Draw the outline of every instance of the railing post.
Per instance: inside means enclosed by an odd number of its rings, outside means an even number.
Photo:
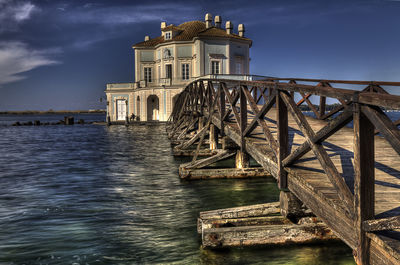
[[[210,90],[214,88],[211,87],[211,85],[209,81],[207,84],[207,88],[208,94],[207,92],[208,97],[207,98],[207,102],[208,112],[211,113],[211,107],[213,103],[213,97],[214,91]]]
[[[358,94],[356,94],[354,101],[353,123],[354,131],[354,144],[353,148],[354,152],[354,195],[355,225],[357,236],[357,248],[354,253],[357,264],[362,265],[370,264],[370,240],[366,235],[362,228],[362,222],[374,218],[375,214],[374,203],[375,205],[375,189],[374,185],[375,181],[374,170],[374,126],[361,111],[361,107],[358,102]]]
[[[219,100],[220,100],[221,113],[220,120],[221,124],[220,125],[220,131],[221,137],[225,136],[224,129],[224,120],[226,104],[225,103],[225,93],[222,87],[221,82],[219,85],[220,96]]]
[[[276,94],[277,126],[278,154],[277,160],[278,164],[278,188],[282,190],[287,190],[287,172],[284,170],[282,161],[287,157],[288,153],[289,144],[288,125],[288,112],[287,107],[282,99],[280,94],[285,92],[277,89],[277,85],[276,83],[275,88],[277,92]]]
[[[245,86],[239,86],[240,98],[240,125],[241,139],[241,143],[240,147],[241,152],[245,152],[245,144],[244,131],[246,130],[247,124],[247,102],[244,91],[243,90],[248,88]]]
[[[319,114],[319,117],[317,118],[321,119],[325,114],[326,106],[326,97],[322,96],[320,96]]]

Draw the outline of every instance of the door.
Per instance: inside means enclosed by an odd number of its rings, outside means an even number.
[[[166,67],[166,78],[168,78],[172,79],[172,66],[171,64],[167,64]]]
[[[125,120],[126,114],[126,100],[122,100],[124,99],[120,100],[117,100],[117,120]]]

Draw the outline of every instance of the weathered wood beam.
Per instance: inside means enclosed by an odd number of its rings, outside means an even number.
[[[260,119],[264,119],[264,117],[273,106],[275,103],[276,97],[274,91],[274,93],[266,103],[262,106],[261,110],[258,111],[258,106],[256,105],[251,101],[249,101],[250,105],[251,108],[255,115],[255,116],[251,122],[247,127],[244,133],[247,137],[257,126],[257,122],[258,124]]]
[[[352,120],[353,116],[352,111],[348,109],[342,113],[337,117],[317,132],[311,140],[314,143],[320,143],[324,141],[343,127]],[[311,150],[310,144],[307,140],[287,157],[283,160],[283,164],[285,167],[290,165]]]
[[[292,192],[317,216],[324,222],[347,244],[352,248],[356,247],[357,243],[354,231],[354,222],[346,212],[344,205],[335,203],[331,200],[327,198],[317,190],[301,176],[298,176],[295,171],[288,168],[290,176],[288,179],[288,189]]]
[[[261,167],[253,168],[239,168],[241,169],[235,168],[201,168],[189,169],[179,167],[179,174],[182,179],[190,180],[221,179],[234,179],[253,178],[266,177],[271,175]]]
[[[354,103],[354,116],[353,120],[354,138],[354,171],[355,175],[354,180],[354,202],[355,216],[354,225],[357,238],[357,247],[355,250],[355,259],[358,265],[370,265],[370,241],[362,227],[364,221],[375,218],[375,178],[374,174],[375,168],[374,145],[374,126],[366,116],[361,111],[361,107],[359,103]]]
[[[292,222],[286,218],[280,215],[275,215],[273,216],[263,216],[253,217],[231,218],[209,219],[204,219],[198,218],[198,227],[197,231],[200,235],[204,229],[217,228],[237,226],[244,226],[267,225],[273,225],[292,224]]]
[[[243,86],[239,87],[240,91],[239,90],[240,98],[240,126],[241,138],[240,151],[243,153],[245,153],[245,135],[244,133],[246,129],[248,120],[247,109],[247,103],[246,96],[244,91],[246,90],[248,92],[247,88],[246,86]]]
[[[292,220],[297,220],[302,217],[309,216],[314,216],[310,210],[304,205],[304,203],[299,200],[292,192],[288,191],[280,191],[280,199],[279,197],[281,211],[281,215]]]
[[[379,107],[363,106],[361,108],[362,113],[365,114],[372,123],[379,131],[391,145],[396,152],[400,155],[400,134],[398,129]]]
[[[305,102],[308,98],[312,96],[312,95],[311,93],[307,94],[306,94],[302,92],[300,94],[302,95],[302,99],[301,99],[295,104],[298,106],[299,106]]]
[[[224,83],[222,83],[222,88],[228,101],[232,108],[232,110],[234,114],[236,122],[240,129],[240,116],[238,111],[237,110],[231,97],[228,89]],[[222,120],[224,116],[221,115]],[[222,121],[223,123],[223,120]]]
[[[246,90],[244,90],[245,95],[248,101],[250,107],[255,115],[255,117],[252,121],[250,125],[246,128],[244,132],[244,136],[248,136],[256,127],[257,122],[262,128],[263,133],[275,155],[276,157],[277,155],[278,149],[278,145],[276,141],[268,127],[264,119],[264,117],[268,111],[272,107],[276,97],[274,97],[270,98],[269,102],[263,105],[263,106],[260,112],[258,109],[258,107],[254,100],[251,96],[249,92]]]
[[[362,226],[363,230],[368,232],[377,231],[389,230],[400,229],[400,216],[393,216],[395,217],[390,217],[372,220],[367,220],[363,222]]]
[[[300,93],[300,94],[306,102],[307,104],[311,109],[317,118],[320,115],[317,109],[316,108],[304,93]],[[297,106],[299,106],[298,103]],[[310,93],[309,95],[311,95]]]
[[[206,133],[207,130],[209,133],[210,123],[210,119],[209,119],[206,125],[203,129],[206,128],[206,131],[201,132],[201,130],[198,132],[201,133],[200,139],[197,146],[196,151],[193,157],[192,161],[196,161],[200,150],[204,140]]]
[[[322,144],[315,143],[311,140],[315,138],[315,134],[308,122],[302,113],[296,105],[293,99],[284,93],[280,93],[281,97],[286,104],[289,110],[300,129],[303,133],[306,139],[309,143],[313,152],[319,161],[322,167],[328,178],[333,185],[337,191],[339,196],[344,204],[350,215],[354,215],[353,208],[353,196],[349,188],[328,155]]]
[[[207,133],[208,127],[206,126],[204,127],[189,140],[176,148],[184,149],[188,148],[190,146],[195,143],[195,141],[199,139],[206,131]]]
[[[233,156],[237,153],[236,152],[228,150],[216,150],[216,154],[210,157],[198,160],[183,164],[180,165],[180,168],[193,169],[198,169],[210,165],[214,163],[228,158]]]
[[[278,175],[278,188],[282,190],[287,190],[287,173],[284,169],[283,161],[289,153],[289,138],[288,115],[288,109],[284,102],[284,98],[291,98],[285,92],[277,90],[276,98],[277,118],[276,116],[277,128],[277,137],[278,141],[277,142],[278,146],[277,153]]]
[[[209,146],[210,150],[214,150],[218,148],[218,141],[219,137],[218,133],[219,129],[213,124],[210,124],[209,139]]]
[[[225,83],[220,83],[218,91],[219,93],[219,101],[218,101],[220,109],[220,128],[221,136],[224,136],[224,120],[226,108],[225,90],[224,87],[226,87]]]
[[[203,219],[211,219],[232,218],[251,217],[264,216],[272,214],[280,214],[280,202],[272,202],[270,203],[259,204],[244,206],[213,210],[200,212],[199,218]]]
[[[338,240],[337,238],[325,224],[318,223],[316,224],[306,224],[298,225],[292,224],[274,225],[234,227],[215,228],[203,229],[202,234],[202,243],[203,247],[208,248],[241,247],[245,246],[266,245],[308,244],[329,240]]]
[[[359,103],[370,105],[378,106],[387,108],[400,109],[400,96],[396,95],[386,94],[379,94],[371,92],[367,93],[368,92],[364,92],[359,94]]]

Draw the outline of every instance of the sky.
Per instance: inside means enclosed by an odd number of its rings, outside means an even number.
[[[334,0],[319,0],[209,1],[205,0],[189,1],[139,1],[117,0],[110,1],[38,0],[0,0],[0,111],[11,110],[81,110],[105,108],[105,103],[99,100],[105,96],[104,91],[107,83],[130,82],[134,81],[134,52],[131,45],[144,40],[145,34],[154,37],[160,36],[160,21],[176,25],[193,20],[203,20],[206,13],[222,16],[223,26],[227,20],[233,21],[235,33],[238,24],[243,23],[246,29],[245,35],[252,39],[250,73],[267,76],[307,78],[394,81],[400,81],[400,0]]]

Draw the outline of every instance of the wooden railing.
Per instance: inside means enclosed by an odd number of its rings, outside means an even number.
[[[240,134],[240,149],[246,153],[246,138],[250,136],[256,128],[260,128],[272,152],[276,168],[271,174],[276,177],[280,189],[287,189],[288,178],[286,169],[310,151],[314,153],[326,175],[334,187],[342,202],[345,216],[354,222],[356,245],[352,246],[356,252],[356,260],[361,264],[368,264],[368,238],[365,233],[372,231],[400,229],[400,216],[376,220],[374,207],[375,197],[375,172],[374,137],[377,132],[387,140],[396,152],[400,155],[400,134],[397,127],[399,120],[393,122],[384,110],[400,109],[400,96],[388,93],[385,87],[400,93],[400,82],[380,82],[298,79],[284,79],[270,78],[264,81],[248,81],[205,79],[197,80],[188,85],[180,95],[167,124],[170,136],[184,128],[189,129],[199,122],[199,117],[205,117],[205,123],[200,125],[203,129],[192,139],[190,144],[198,141],[197,152],[194,157],[196,159],[206,131],[214,116],[218,118],[220,134],[224,136],[224,126],[233,126]],[[322,143],[352,121],[353,123],[354,179],[354,191],[350,189],[329,156]],[[305,139],[301,146],[289,146],[288,112],[293,117]],[[313,130],[304,113],[304,106],[307,106],[315,118],[328,121],[324,127],[317,131]],[[276,110],[276,138],[266,120],[266,115],[274,106]],[[335,107],[328,110],[327,103],[335,101]],[[248,113],[254,117],[249,121]],[[318,95],[320,100],[314,101]]]

